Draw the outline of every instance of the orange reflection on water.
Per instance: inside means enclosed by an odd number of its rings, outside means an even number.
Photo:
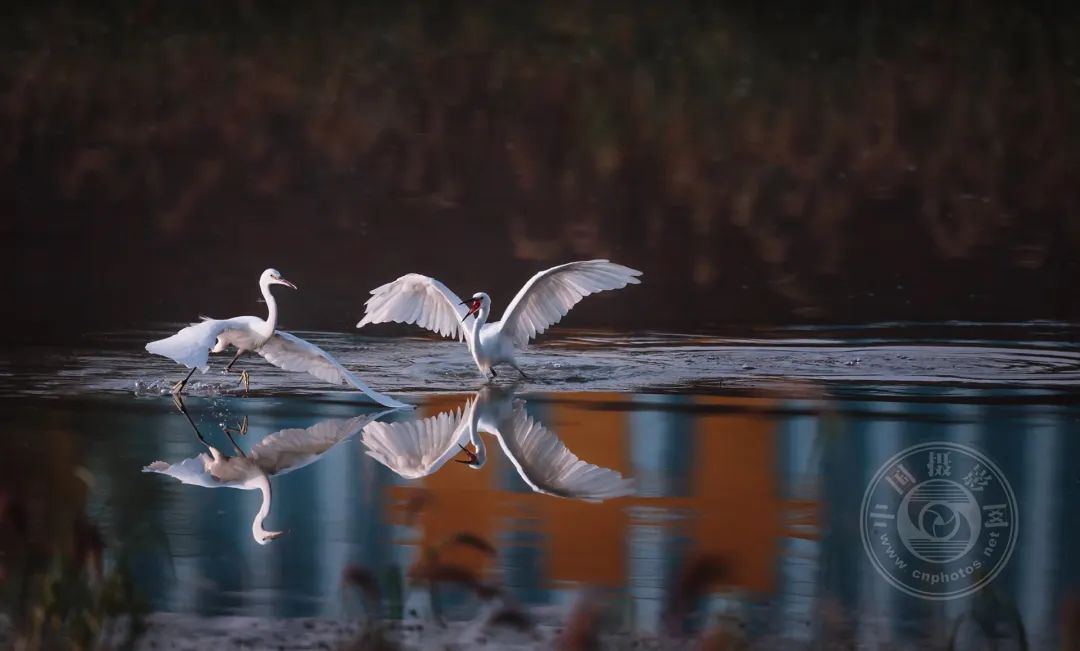
[[[762,398],[687,396],[680,406],[694,412],[688,437],[679,443],[690,448],[684,494],[643,495],[592,503],[507,488],[505,477],[514,472],[501,452],[493,451],[488,463],[478,470],[452,462],[424,479],[391,488],[386,495],[392,520],[403,524],[415,518],[416,536],[399,542],[431,549],[457,532],[466,531],[480,535],[497,546],[507,533],[523,530],[537,533],[545,584],[576,584],[615,588],[627,586],[630,530],[634,526],[658,526],[682,540],[691,552],[725,558],[730,564],[729,586],[758,593],[773,591],[779,538],[814,536],[821,506],[816,500],[786,500],[779,482],[775,420],[768,416],[776,401]],[[559,396],[558,402],[532,403],[544,422],[580,459],[636,478],[642,451],[634,449],[634,441],[647,437],[671,436],[670,428],[641,432],[643,425],[633,420],[634,409],[627,409],[625,393],[578,393]],[[469,548],[448,549],[442,561],[482,572],[487,557]],[[417,417],[423,418],[460,407],[469,396],[439,396],[429,401]],[[422,492],[429,498],[418,516],[408,511]]]

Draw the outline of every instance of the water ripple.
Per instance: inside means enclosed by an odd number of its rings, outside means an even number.
[[[1002,339],[999,327],[993,338],[981,337],[969,325],[962,340],[921,335],[916,339],[890,335],[878,329],[832,333],[825,331],[772,333],[770,337],[756,339],[663,333],[615,334],[566,330],[531,347],[519,358],[530,379],[520,381],[512,370],[502,371],[497,383],[517,383],[522,390],[629,391],[697,392],[745,389],[792,381],[848,385],[878,394],[903,393],[918,385],[1034,389],[1071,393],[1080,391],[1080,348],[1071,336],[1046,337],[1047,324],[1040,324],[1038,341]],[[33,347],[8,351],[1,358],[0,395],[63,395],[123,391],[141,396],[163,396],[183,372],[168,360],[145,353],[141,345],[167,331],[140,331],[92,336],[73,349]],[[483,383],[463,343],[421,337],[391,338],[300,331],[300,335],[321,346],[379,390],[398,393],[459,392],[477,388]],[[254,395],[347,393],[307,376],[278,370],[253,355],[238,364],[251,372]],[[219,371],[228,360],[225,355],[215,360],[209,373],[195,376],[188,390],[193,396],[239,395],[236,374],[226,375]]]

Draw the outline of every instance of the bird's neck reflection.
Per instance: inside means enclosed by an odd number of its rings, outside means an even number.
[[[269,475],[256,463],[247,457],[236,443],[228,429],[224,429],[226,434],[239,454],[236,458],[225,455],[218,449],[210,445],[200,436],[200,440],[209,449],[210,457],[205,454],[199,455],[208,474],[223,485],[233,482],[238,483],[237,488],[259,490],[262,497],[260,507],[251,524],[252,538],[262,546],[286,533],[282,531],[273,531],[265,529],[263,524],[270,512],[272,501],[272,487]]]
[[[467,423],[468,443],[473,447],[472,451],[464,445],[459,444],[466,458],[454,460],[473,469],[479,469],[483,467],[487,459],[486,447],[482,438],[479,434],[480,428],[481,414],[491,410],[493,401],[510,404],[513,398],[512,394],[499,396],[493,399],[491,390],[485,389],[475,394],[472,402],[467,405],[466,410],[468,416]]]
[[[261,473],[251,481],[253,482],[261,493],[262,499],[260,508],[252,522],[252,534],[255,541],[260,544],[266,545],[269,541],[284,535],[284,531],[272,531],[264,529],[263,524],[270,511],[272,499],[272,490],[269,478],[265,473]]]

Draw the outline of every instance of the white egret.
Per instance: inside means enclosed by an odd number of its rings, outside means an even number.
[[[195,370],[208,371],[208,354],[221,352],[233,345],[237,352],[224,370],[228,373],[244,352],[255,352],[274,365],[288,371],[306,372],[322,380],[338,385],[347,384],[361,391],[374,402],[387,407],[401,408],[410,406],[373,390],[319,347],[289,333],[277,330],[278,310],[276,301],[270,290],[271,285],[278,284],[297,289],[294,284],[284,279],[278,271],[272,268],[264,271],[259,280],[260,289],[268,309],[266,320],[255,316],[243,316],[220,320],[203,317],[201,322],[190,325],[170,337],[148,343],[145,347],[148,352],[169,358],[192,369],[187,376],[172,388],[173,395],[180,395]],[[241,381],[246,388],[248,384],[248,372],[243,370]]]
[[[481,373],[497,376],[494,366],[501,363],[509,364],[525,377],[515,360],[515,350],[525,348],[530,340],[561,320],[583,297],[600,291],[618,289],[630,284],[638,284],[641,272],[603,259],[567,263],[537,273],[521,289],[512,301],[500,321],[488,323],[492,299],[482,291],[463,301],[440,281],[420,274],[408,274],[373,290],[365,305],[365,316],[357,324],[358,328],[368,324],[389,322],[412,323],[445,336],[465,340]]]
[[[614,470],[597,466],[582,460],[566,447],[559,437],[530,416],[525,409],[525,401],[485,388],[462,408],[424,419],[393,423],[373,422],[366,426],[361,434],[366,453],[401,476],[410,479],[420,478],[435,472],[463,449],[469,460],[457,460],[473,468],[481,468],[487,460],[486,448],[479,433],[486,432],[494,436],[524,482],[535,492],[593,502],[633,494],[633,482]],[[465,442],[471,442],[476,451],[467,450]]]
[[[256,542],[264,545],[285,532],[265,530],[263,524],[270,511],[272,499],[271,477],[284,474],[311,464],[335,446],[353,436],[374,419],[389,412],[385,411],[378,414],[360,416],[349,419],[331,419],[322,421],[306,429],[284,429],[266,436],[246,454],[225,430],[238,456],[230,456],[206,442],[189,416],[189,420],[199,439],[210,451],[175,463],[156,461],[144,467],[142,471],[168,475],[186,484],[211,488],[232,488],[244,490],[259,490],[262,495],[261,505],[251,524],[252,535]]]

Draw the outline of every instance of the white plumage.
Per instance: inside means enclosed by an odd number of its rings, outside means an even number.
[[[372,296],[366,303],[366,314],[358,324],[358,328],[370,323],[398,322],[417,325],[446,337],[463,340],[467,329],[471,329],[474,320],[471,316],[463,321],[467,311],[459,298],[441,282],[433,278],[419,274],[412,273],[403,276],[392,282],[382,285],[371,292]]]
[[[469,439],[468,418],[462,417],[471,410],[471,401],[463,408],[446,412],[428,418],[394,423],[374,422],[363,429],[362,440],[368,455],[407,479],[419,479],[436,471],[459,452],[463,444]]]
[[[253,316],[242,316],[224,320],[206,318],[181,330],[170,337],[148,343],[145,348],[149,352],[169,358],[191,369],[187,377],[173,388],[174,393],[180,393],[195,370],[205,373],[209,368],[209,354],[221,352],[232,346],[238,351],[225,370],[230,370],[234,362],[245,352],[257,353],[273,365],[288,371],[305,372],[317,378],[336,385],[347,384],[362,392],[375,403],[388,407],[401,408],[410,406],[372,389],[318,346],[289,333],[277,330],[277,303],[269,289],[271,284],[282,284],[295,289],[295,285],[286,280],[275,269],[268,269],[261,275],[259,284],[268,308],[268,316],[266,320]]]
[[[565,446],[558,436],[531,417],[525,410],[525,402],[491,390],[483,390],[462,408],[420,420],[390,424],[375,422],[365,428],[361,437],[368,454],[404,478],[418,479],[436,471],[457,454],[467,439],[477,450],[466,464],[474,468],[482,467],[486,460],[486,449],[479,432],[487,432],[497,438],[503,451],[526,484],[535,492],[593,502],[634,494],[634,483],[616,471],[583,461]]]
[[[330,419],[321,421],[307,428],[287,428],[268,435],[252,448],[248,456],[263,472],[273,476],[286,474],[309,465],[321,457],[335,446],[362,431],[364,427],[389,411],[354,417],[350,419]]]
[[[512,338],[518,348],[525,348],[528,341],[560,321],[570,309],[586,296],[597,292],[622,288],[629,284],[639,284],[642,272],[602,260],[592,260],[564,264],[541,272],[533,276],[519,291],[508,307],[500,324],[504,333]]]
[[[250,316],[227,319],[213,319],[205,317],[200,321],[182,329],[172,336],[146,344],[145,349],[151,353],[169,358],[192,369],[197,369],[204,373],[209,370],[209,355],[212,349],[216,348],[220,337],[224,334],[228,340],[238,339],[245,334],[250,338],[249,350],[258,345],[256,330],[264,320]]]
[[[567,448],[560,438],[530,416],[524,409],[524,403],[520,401],[509,417],[499,422],[494,434],[521,477],[534,491],[551,495],[596,502],[632,494],[634,489],[632,480],[623,478],[617,471],[597,466],[582,460]]]
[[[306,372],[317,378],[336,385],[347,384],[362,392],[380,405],[396,408],[406,408],[411,406],[372,389],[355,374],[351,372],[316,345],[284,331],[277,331],[271,338],[255,351],[272,364],[288,371]]]
[[[213,446],[208,446],[210,451],[174,464],[156,461],[144,468],[144,472],[155,472],[171,476],[186,484],[214,487],[243,488],[242,484],[255,474],[261,473],[270,476],[285,474],[310,464],[334,446],[359,432],[369,423],[381,414],[360,416],[349,419],[327,419],[307,428],[289,428],[267,435],[244,456],[229,457]]]
[[[622,288],[629,284],[638,284],[642,272],[604,260],[588,260],[568,263],[537,273],[522,288],[511,302],[502,320],[489,323],[491,300],[486,293],[478,292],[465,302],[439,281],[419,274],[408,274],[375,289],[365,305],[365,315],[356,327],[374,323],[395,322],[418,325],[444,336],[465,340],[479,369],[486,375],[489,370],[495,375],[494,366],[505,362],[520,371],[515,361],[515,350],[524,349],[530,340],[558,322],[584,297],[597,292]]]
[[[185,484],[211,488],[232,488],[244,490],[261,490],[263,502],[252,523],[252,535],[261,545],[282,534],[263,529],[263,522],[269,513],[272,499],[270,477],[284,474],[311,464],[335,446],[353,436],[373,420],[388,412],[377,414],[360,416],[349,419],[331,419],[322,421],[306,429],[294,428],[281,430],[265,437],[245,455],[238,449],[239,456],[228,456],[219,449],[207,444],[208,452],[173,463],[155,461],[143,468],[143,472],[168,475]]]

